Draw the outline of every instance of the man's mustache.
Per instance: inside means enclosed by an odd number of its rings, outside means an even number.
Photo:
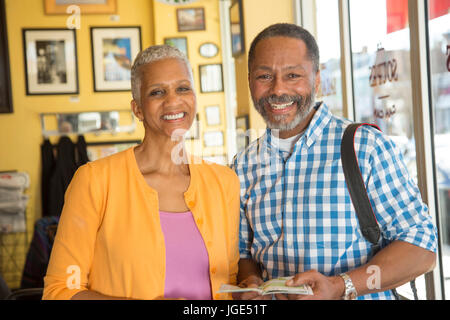
[[[273,95],[266,97],[264,97],[258,100],[258,103],[261,107],[265,104],[284,104],[293,102],[298,104],[299,107],[303,101],[303,97],[299,95],[290,95],[284,94],[280,96],[274,95]]]

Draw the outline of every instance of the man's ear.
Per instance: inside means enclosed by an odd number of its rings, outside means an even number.
[[[133,99],[131,102],[131,108],[135,116],[141,121],[143,121],[143,116],[142,111],[137,102]]]
[[[317,95],[321,82],[320,74],[320,70],[319,69],[316,73],[315,78],[315,94]]]

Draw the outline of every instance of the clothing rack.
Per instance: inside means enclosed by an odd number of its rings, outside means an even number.
[[[107,133],[114,135],[121,132],[132,133],[136,130],[136,123],[135,118],[131,110],[111,110],[109,111],[95,111],[68,113],[40,113],[42,131],[42,135],[46,138],[53,136],[60,136],[72,134],[77,135],[92,133],[96,135]],[[49,129],[49,122],[53,123],[52,129]],[[129,124],[120,124],[125,122]]]

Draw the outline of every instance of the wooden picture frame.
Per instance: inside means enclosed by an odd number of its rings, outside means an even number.
[[[206,93],[223,92],[224,88],[223,87],[223,79],[222,64],[208,64],[204,65],[199,65],[200,87],[200,93]]]
[[[91,27],[92,62],[94,82],[94,92],[101,92],[126,91],[131,91],[131,67],[134,60],[137,55],[141,50],[141,30],[140,26],[123,26],[119,27]]]
[[[191,31],[195,31],[206,30],[205,15],[204,8],[199,7],[197,8],[179,8],[176,10],[177,16],[177,27],[178,32]]]
[[[178,49],[185,54],[188,59],[188,50],[187,37],[166,37],[168,38],[164,38],[164,44],[170,45]]]
[[[12,113],[13,111],[12,97],[11,82],[10,74],[9,57],[9,50],[7,32],[6,16],[5,7],[5,0],[0,0],[0,113]]]
[[[243,17],[242,0],[234,0],[229,10],[230,20],[230,27],[231,41],[232,53],[233,57],[235,57],[245,53],[245,46],[243,22]]]
[[[78,1],[74,0],[69,2],[65,1],[60,3],[58,0],[44,0],[44,4],[45,14],[50,15],[67,15],[67,8],[72,5],[77,5],[80,9],[82,14],[115,14],[117,11],[117,0],[105,0],[105,3],[101,4],[94,0],[92,1],[86,0],[82,1]]]
[[[47,28],[45,29],[22,29],[25,66],[26,90],[26,95],[42,95],[79,94],[77,56],[76,31],[73,29],[67,29]]]

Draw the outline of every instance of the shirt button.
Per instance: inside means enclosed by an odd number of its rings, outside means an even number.
[[[188,204],[189,209],[190,208],[194,207],[195,203],[194,201],[189,201]]]
[[[214,274],[215,274],[217,270],[216,267],[212,267],[211,269],[211,273]]]
[[[199,225],[199,226],[203,224],[203,219],[202,218],[198,218],[197,221],[197,225]]]

